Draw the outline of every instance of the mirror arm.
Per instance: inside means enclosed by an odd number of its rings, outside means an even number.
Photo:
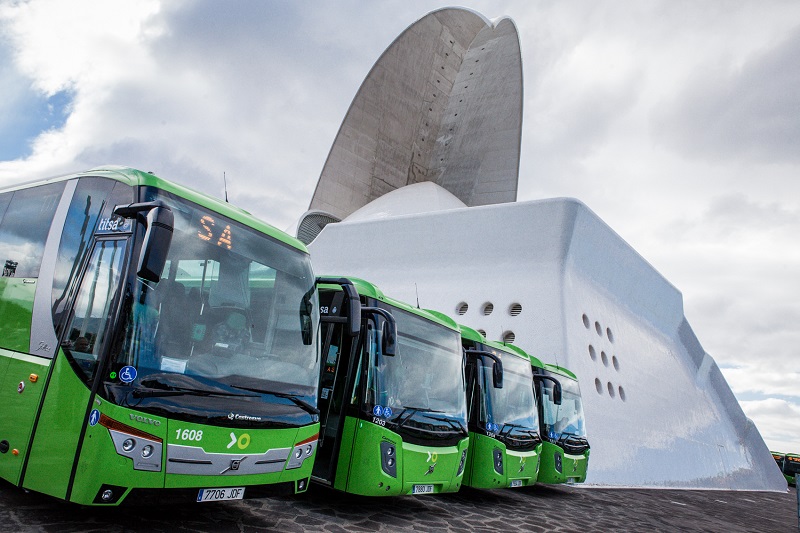
[[[348,300],[348,322],[350,326],[348,332],[349,337],[355,337],[360,334],[361,326],[361,302],[357,291],[352,281],[346,278],[316,277],[316,285],[325,284],[331,284],[341,286]]]
[[[384,355],[391,356],[395,356],[395,348],[397,333],[396,319],[386,310],[376,307],[363,307],[362,311],[366,313],[374,315],[376,314],[382,316],[385,320],[384,327],[388,326],[388,333],[391,337],[391,340],[383,338],[388,344],[384,351]]]
[[[475,355],[484,356],[488,357],[493,360],[497,368],[495,376],[494,383],[495,388],[502,388],[503,367],[501,359],[497,355],[487,351],[483,350],[465,350],[465,355]]]

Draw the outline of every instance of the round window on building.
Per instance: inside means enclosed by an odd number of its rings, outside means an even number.
[[[462,302],[457,305],[456,309],[456,313],[461,316],[463,316],[468,311],[469,307],[467,303],[466,302]]]
[[[494,307],[492,303],[490,302],[489,302],[485,304],[484,305],[482,309],[482,314],[486,316],[490,315],[493,311]]]
[[[518,316],[521,314],[522,310],[522,305],[519,303],[514,303],[510,306],[509,310],[509,314],[514,317]]]
[[[513,331],[507,331],[503,333],[503,335],[502,339],[504,343],[514,343],[516,337]]]

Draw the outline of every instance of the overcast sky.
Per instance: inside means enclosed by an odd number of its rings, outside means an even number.
[[[800,48],[800,2],[674,1],[486,1],[466,4],[489,18],[513,17],[521,36],[525,95],[519,201],[567,196],[582,200],[684,293],[685,313],[706,350],[716,359],[748,416],[755,421],[770,448],[800,452]],[[288,228],[306,210],[334,136],[362,80],[384,49],[412,22],[446,3],[403,0],[377,2],[171,1],[0,1],[0,186],[110,164],[133,166],[222,197],[225,172],[230,200],[280,228]]]

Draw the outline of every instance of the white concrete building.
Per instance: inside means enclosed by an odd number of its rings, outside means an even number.
[[[754,424],[746,418],[713,359],[703,349],[684,316],[681,293],[587,207],[573,198],[515,203],[520,128],[507,117],[521,117],[521,82],[504,85],[511,95],[488,83],[471,95],[474,109],[460,120],[446,112],[425,127],[438,132],[425,174],[410,172],[417,153],[415,143],[397,144],[386,154],[380,127],[396,101],[407,102],[399,130],[418,131],[429,105],[402,79],[419,64],[413,37],[422,48],[455,32],[447,24],[463,29],[468,22],[478,29],[464,34],[460,67],[453,66],[453,81],[472,71],[464,60],[481,51],[484,70],[497,79],[507,69],[515,77],[519,52],[515,28],[507,18],[494,25],[471,11],[452,9],[431,13],[406,31],[384,54],[369,74],[383,72],[383,79],[395,81],[383,86],[368,78],[353,103],[332,150],[303,226],[318,224],[307,236],[317,274],[358,276],[377,284],[387,295],[447,313],[457,321],[485,332],[489,339],[513,342],[541,360],[568,367],[578,376],[582,388],[591,453],[587,483],[597,485],[773,490],[785,490],[786,484]],[[512,128],[494,128],[492,120],[477,120],[488,111],[504,116]],[[464,129],[459,150],[454,150],[442,131]],[[367,119],[361,111],[376,90],[382,100]],[[513,183],[513,193],[469,195],[465,190],[502,190]],[[434,169],[438,153],[452,149],[444,165]],[[516,130],[507,152],[496,150]],[[460,96],[451,90],[445,110]],[[376,134],[373,153],[357,147],[369,145]],[[350,202],[348,190],[361,191]],[[344,136],[361,144],[346,144]]]

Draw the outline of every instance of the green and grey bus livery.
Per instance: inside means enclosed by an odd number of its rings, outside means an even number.
[[[0,191],[0,259],[4,266],[0,284],[0,432],[0,476],[14,485],[80,504],[112,505],[153,496],[205,501],[250,497],[274,490],[304,492],[310,479],[319,430],[317,388],[319,376],[317,296],[309,256],[302,243],[232,206],[147,173],[120,167],[108,167]]]
[[[361,495],[382,496],[452,492],[460,489],[466,458],[468,441],[462,352],[458,328],[451,319],[412,307],[387,297],[374,285],[359,279],[326,278],[320,280],[319,291],[321,310],[323,359],[319,400],[321,427],[318,455],[313,472],[314,480],[339,490]],[[347,303],[357,297],[362,304],[359,330],[348,332],[356,306]]]
[[[517,347],[486,340],[480,332],[462,325],[460,327],[466,359],[467,400],[470,442],[463,484],[478,488],[522,487],[532,485],[537,481],[542,440],[539,434],[538,411],[532,383],[532,371],[529,356]]]
[[[585,422],[580,391],[576,375],[565,368],[549,364],[543,364],[537,359],[531,356],[537,400],[539,407],[541,435],[544,441],[541,456],[541,463],[538,481],[546,484],[569,483],[583,483],[586,478],[590,449],[586,435]]]

